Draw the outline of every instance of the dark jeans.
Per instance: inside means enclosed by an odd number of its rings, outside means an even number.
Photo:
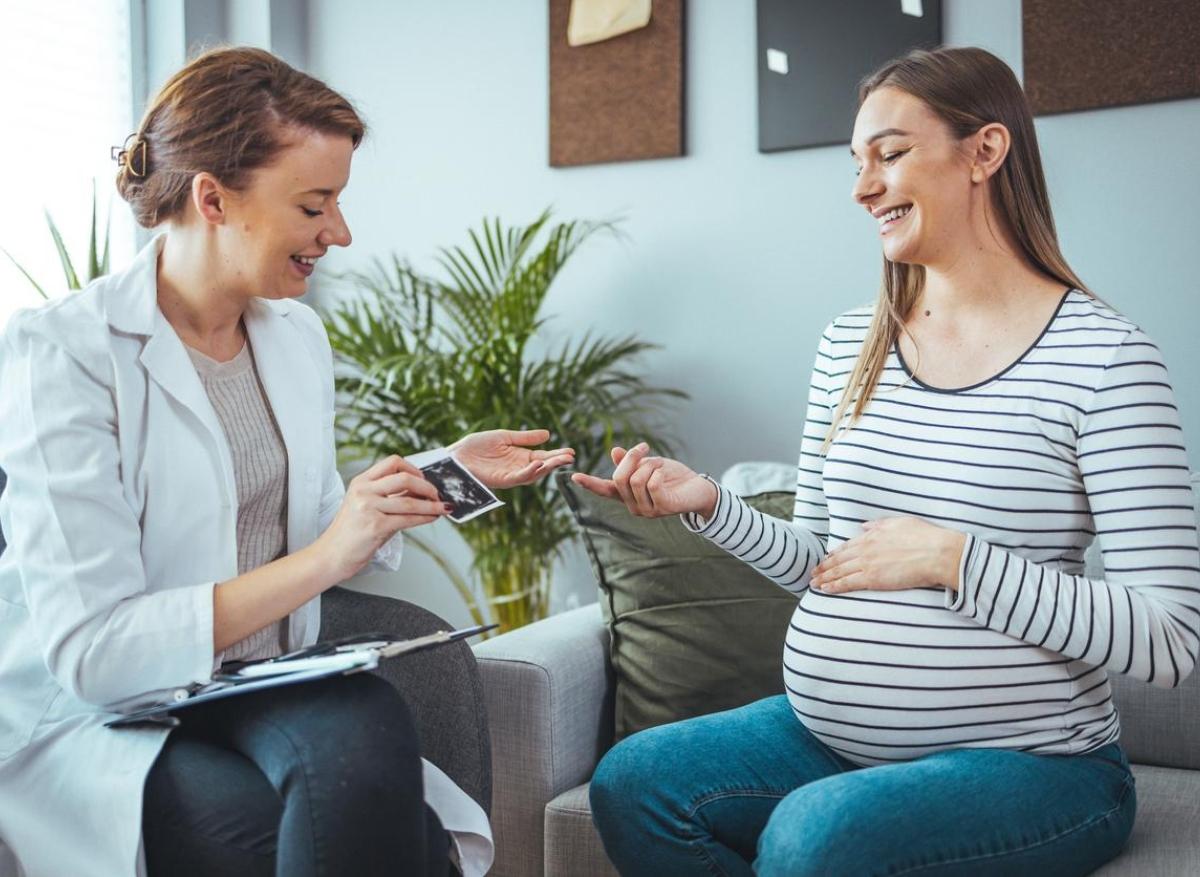
[[[183,722],[171,734],[146,779],[143,809],[143,833],[148,874],[174,877],[280,875],[311,877],[318,875],[444,875],[451,873],[448,859],[449,839],[434,813],[424,804],[417,732],[405,703],[385,680],[365,673],[276,688],[208,703],[178,713]]]

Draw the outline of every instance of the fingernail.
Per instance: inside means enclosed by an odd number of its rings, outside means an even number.
[[[445,511],[449,512],[453,511],[454,507],[451,503],[443,503],[443,507]]]

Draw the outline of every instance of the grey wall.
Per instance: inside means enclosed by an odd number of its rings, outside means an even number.
[[[881,267],[875,223],[851,202],[852,164],[844,145],[768,155],[756,152],[755,25],[752,0],[692,0],[688,6],[686,104],[688,154],[685,158],[552,170],[547,163],[547,5],[545,1],[308,0],[308,68],[354,99],[373,126],[343,200],[355,237],[354,248],[330,260],[333,268],[349,267],[394,250],[428,266],[436,246],[457,241],[484,214],[525,221],[552,203],[561,217],[625,215],[629,244],[597,240],[560,279],[547,307],[559,317],[550,326],[563,337],[591,329],[604,333],[635,332],[666,347],[645,364],[655,381],[685,389],[695,397],[676,417],[692,465],[715,473],[742,459],[792,459],[796,455],[811,357],[823,325],[839,311],[874,299]],[[1200,313],[1195,276],[1200,188],[1193,143],[1200,130],[1200,99],[1039,118],[1037,127],[1064,252],[1077,271],[1097,293],[1138,322],[1160,343],[1174,377],[1193,460],[1200,463],[1200,392],[1194,379],[1199,358],[1191,342]],[[946,42],[988,47],[1021,72],[1019,0],[946,0]],[[459,618],[433,568],[417,560],[397,578],[365,579],[364,586],[413,595]],[[590,599],[590,579],[576,554],[562,573],[558,600]]]

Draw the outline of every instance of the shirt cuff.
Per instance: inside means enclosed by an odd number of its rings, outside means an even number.
[[[403,552],[403,531],[398,531],[385,543],[378,549],[372,559],[374,565],[389,571],[396,571],[400,568]]]
[[[944,607],[959,614],[972,615],[978,583],[978,577],[973,575],[971,569],[971,564],[980,540],[968,533],[965,538],[958,564],[959,589],[945,588]],[[972,611],[964,611],[970,606]]]
[[[713,484],[717,489],[718,498],[711,518],[706,519],[698,513],[688,512],[679,516],[684,525],[689,531],[702,535],[707,535],[710,528],[716,522],[722,519],[722,509],[728,505],[727,494],[731,493],[707,474],[701,474],[702,478]]]

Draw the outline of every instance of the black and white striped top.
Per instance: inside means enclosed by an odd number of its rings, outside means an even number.
[[[793,524],[755,512],[724,487],[712,520],[684,515],[686,524],[800,597],[784,647],[784,682],[795,714],[823,742],[859,765],[903,761],[949,747],[996,747],[1057,754],[1088,752],[1118,738],[1119,727],[1106,672],[1126,673],[1161,687],[1175,687],[1194,667],[1200,642],[1200,552],[1185,450],[1171,386],[1157,347],[1128,320],[1084,293],[1071,290],[1034,346],[1012,365],[987,381],[953,392],[931,388],[914,378],[895,348],[861,422],[838,436],[825,457],[821,446],[872,317],[872,307],[849,311],[829,325],[818,347],[802,442]],[[937,588],[824,594],[807,588],[812,569],[830,549],[858,534],[864,520],[909,514],[966,533],[959,591]],[[1104,581],[1082,577],[1083,553],[1097,537],[1107,569]]]

